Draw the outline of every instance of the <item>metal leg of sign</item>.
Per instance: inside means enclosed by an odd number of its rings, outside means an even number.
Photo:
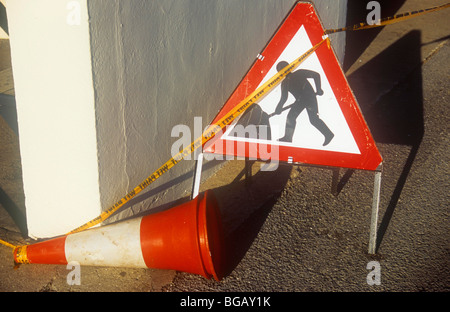
[[[197,197],[198,196],[201,182],[202,169],[204,157],[204,153],[199,153],[198,156],[197,160],[195,162],[194,173],[193,178],[192,189],[190,198],[193,199]],[[245,166],[244,170],[245,178],[245,183],[247,184],[251,182],[252,180],[252,165],[254,161],[251,161],[247,159],[245,159]]]
[[[372,207],[371,218],[370,231],[370,235],[368,253],[371,254],[376,254],[377,234],[377,229],[379,209],[380,198],[381,182],[381,173],[382,175],[381,164],[375,173],[374,184],[374,189]]]
[[[340,193],[339,192],[338,188],[339,184],[340,168],[333,168],[332,182],[331,187],[331,191],[334,196],[336,196]]]
[[[246,158],[245,161],[245,183],[247,184],[251,183],[252,179],[252,164],[253,162]]]
[[[197,159],[195,163],[194,173],[192,189],[191,195],[191,199],[193,199],[197,197],[199,193],[201,179],[203,160],[203,153],[199,153]]]

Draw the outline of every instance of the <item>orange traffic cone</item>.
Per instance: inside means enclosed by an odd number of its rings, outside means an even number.
[[[219,281],[223,276],[223,235],[219,209],[212,191],[206,191],[190,201],[168,210],[69,235],[56,238],[30,245],[14,248],[14,259],[16,263],[66,264],[72,261],[76,261],[82,265],[125,267],[142,267],[177,270],[201,275],[209,279],[213,277]]]

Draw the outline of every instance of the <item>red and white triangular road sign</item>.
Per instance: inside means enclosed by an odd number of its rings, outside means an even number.
[[[275,148],[278,153],[270,153],[271,159],[293,163],[302,163],[370,170],[375,170],[381,164],[382,159],[338,61],[332,49],[323,44],[278,86],[231,125],[226,130],[221,136],[205,146],[205,152],[251,158],[267,159],[267,152]],[[295,6],[239,85],[212,123],[218,120],[265,82],[277,73],[277,65],[281,68],[294,60],[322,40],[324,30],[312,4],[299,2]]]

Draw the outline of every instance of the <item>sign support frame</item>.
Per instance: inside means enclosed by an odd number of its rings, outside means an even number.
[[[382,162],[375,171],[374,178],[374,187],[372,203],[371,219],[370,226],[369,242],[368,253],[373,255],[376,254],[377,248],[377,231],[378,223],[379,209],[381,189],[382,167]]]
[[[381,163],[375,171],[374,169],[374,184],[371,211],[370,228],[369,233],[368,254],[373,255],[377,254],[377,235],[381,188],[382,168],[384,163]],[[191,200],[197,197],[200,189],[203,161],[203,157],[205,152],[199,154],[197,160],[195,160],[194,170],[192,186]],[[338,195],[337,184],[340,167],[332,167],[333,171],[331,191],[336,197]],[[245,178],[250,184],[252,176],[250,160],[245,158]],[[282,162],[289,165],[303,165],[301,164],[291,164],[287,162]],[[358,171],[363,169],[354,169]],[[324,167],[322,166],[315,165],[318,167]]]

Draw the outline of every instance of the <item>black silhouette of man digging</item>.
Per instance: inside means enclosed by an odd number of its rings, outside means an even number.
[[[294,132],[296,125],[296,119],[304,109],[306,109],[309,117],[310,123],[324,135],[325,139],[323,146],[328,145],[335,135],[319,117],[318,112],[318,103],[316,97],[323,95],[323,91],[321,88],[321,81],[320,76],[317,72],[301,69],[287,75],[281,85],[281,97],[275,111],[277,115],[281,114],[283,110],[283,106],[288,98],[288,93],[290,93],[294,96],[296,100],[293,104],[289,105],[290,110],[287,116],[285,135],[277,141],[288,142],[292,142]],[[280,71],[290,64],[286,62],[282,61],[277,64],[277,71]],[[307,78],[312,78],[315,83],[317,92],[316,93]]]

